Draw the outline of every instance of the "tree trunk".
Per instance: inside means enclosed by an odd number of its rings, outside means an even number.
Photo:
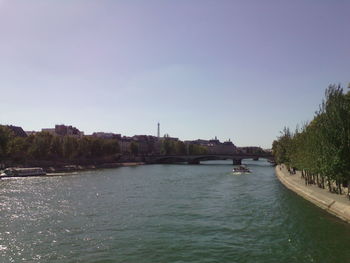
[[[329,178],[327,178],[328,187],[330,192],[332,192],[331,183]]]
[[[340,180],[337,180],[338,186],[338,194],[342,195],[340,194],[342,194],[342,189],[340,188],[342,188]]]
[[[325,189],[325,183],[324,176],[321,176],[322,189]]]

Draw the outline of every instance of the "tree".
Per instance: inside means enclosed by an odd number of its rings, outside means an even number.
[[[62,139],[58,136],[54,136],[51,141],[51,142],[49,150],[49,155],[54,159],[59,159],[63,157],[63,146]]]
[[[175,144],[175,150],[176,154],[181,155],[185,155],[186,153],[186,147],[185,143],[181,141],[177,141]]]
[[[130,145],[130,150],[131,152],[134,156],[138,154],[139,148],[137,143],[133,141],[132,141]]]
[[[39,132],[27,140],[31,143],[28,150],[28,154],[30,158],[40,160],[48,160],[49,158],[49,154],[51,142],[54,136],[49,133],[43,132]]]
[[[175,154],[175,150],[174,141],[173,141],[167,137],[164,137],[161,142],[161,153],[165,155]]]
[[[64,136],[63,139],[63,143],[62,147],[63,151],[63,157],[67,160],[71,161],[75,159],[78,155],[78,142],[77,138],[70,136]]]
[[[310,123],[305,125],[299,132],[298,128],[295,133],[291,134],[289,129],[285,128],[281,136],[273,142],[273,153],[277,162],[286,164],[297,168],[302,171],[306,184],[316,184],[324,188],[326,181],[330,191],[342,192],[341,184],[350,186],[350,92],[344,93],[342,88],[338,85],[331,85],[326,89],[325,98],[322,103],[314,118]]]
[[[8,144],[8,155],[11,159],[12,160],[16,162],[26,162],[27,154],[29,146],[29,144],[25,137],[15,137],[11,139]]]
[[[8,153],[8,145],[10,141],[13,137],[13,135],[11,131],[8,127],[1,125],[0,126],[0,161],[6,158]]]
[[[111,155],[116,154],[120,152],[120,148],[118,140],[114,139],[102,139],[102,151],[104,155]]]
[[[290,164],[290,152],[292,140],[292,135],[289,129],[290,128],[285,127],[281,133],[281,135],[278,139],[273,142],[272,148],[273,154],[275,157],[275,159],[278,164],[284,163],[288,165]]]
[[[205,146],[194,144],[190,144],[189,147],[189,154],[192,155],[200,155],[207,154],[208,150]]]

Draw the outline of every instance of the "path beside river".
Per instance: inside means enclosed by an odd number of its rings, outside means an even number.
[[[350,223],[350,202],[345,195],[338,195],[330,192],[326,189],[322,189],[315,185],[305,185],[305,181],[301,177],[301,173],[297,172],[294,176],[290,174],[287,169],[284,165],[278,165],[275,170],[277,176],[281,183],[294,192],[318,206],[323,209],[349,223]]]

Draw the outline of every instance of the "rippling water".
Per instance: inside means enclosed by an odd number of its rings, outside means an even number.
[[[245,175],[233,175],[231,162],[219,161],[196,165],[154,165],[83,172],[73,176],[10,179],[0,181],[0,262],[145,262],[279,262],[350,262],[350,229],[349,225],[324,212],[283,187],[275,177],[273,168],[263,161],[246,161],[254,173]]]

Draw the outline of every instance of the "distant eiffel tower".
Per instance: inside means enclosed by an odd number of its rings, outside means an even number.
[[[158,141],[160,138],[160,124],[158,121],[157,127],[158,125],[157,133]]]

